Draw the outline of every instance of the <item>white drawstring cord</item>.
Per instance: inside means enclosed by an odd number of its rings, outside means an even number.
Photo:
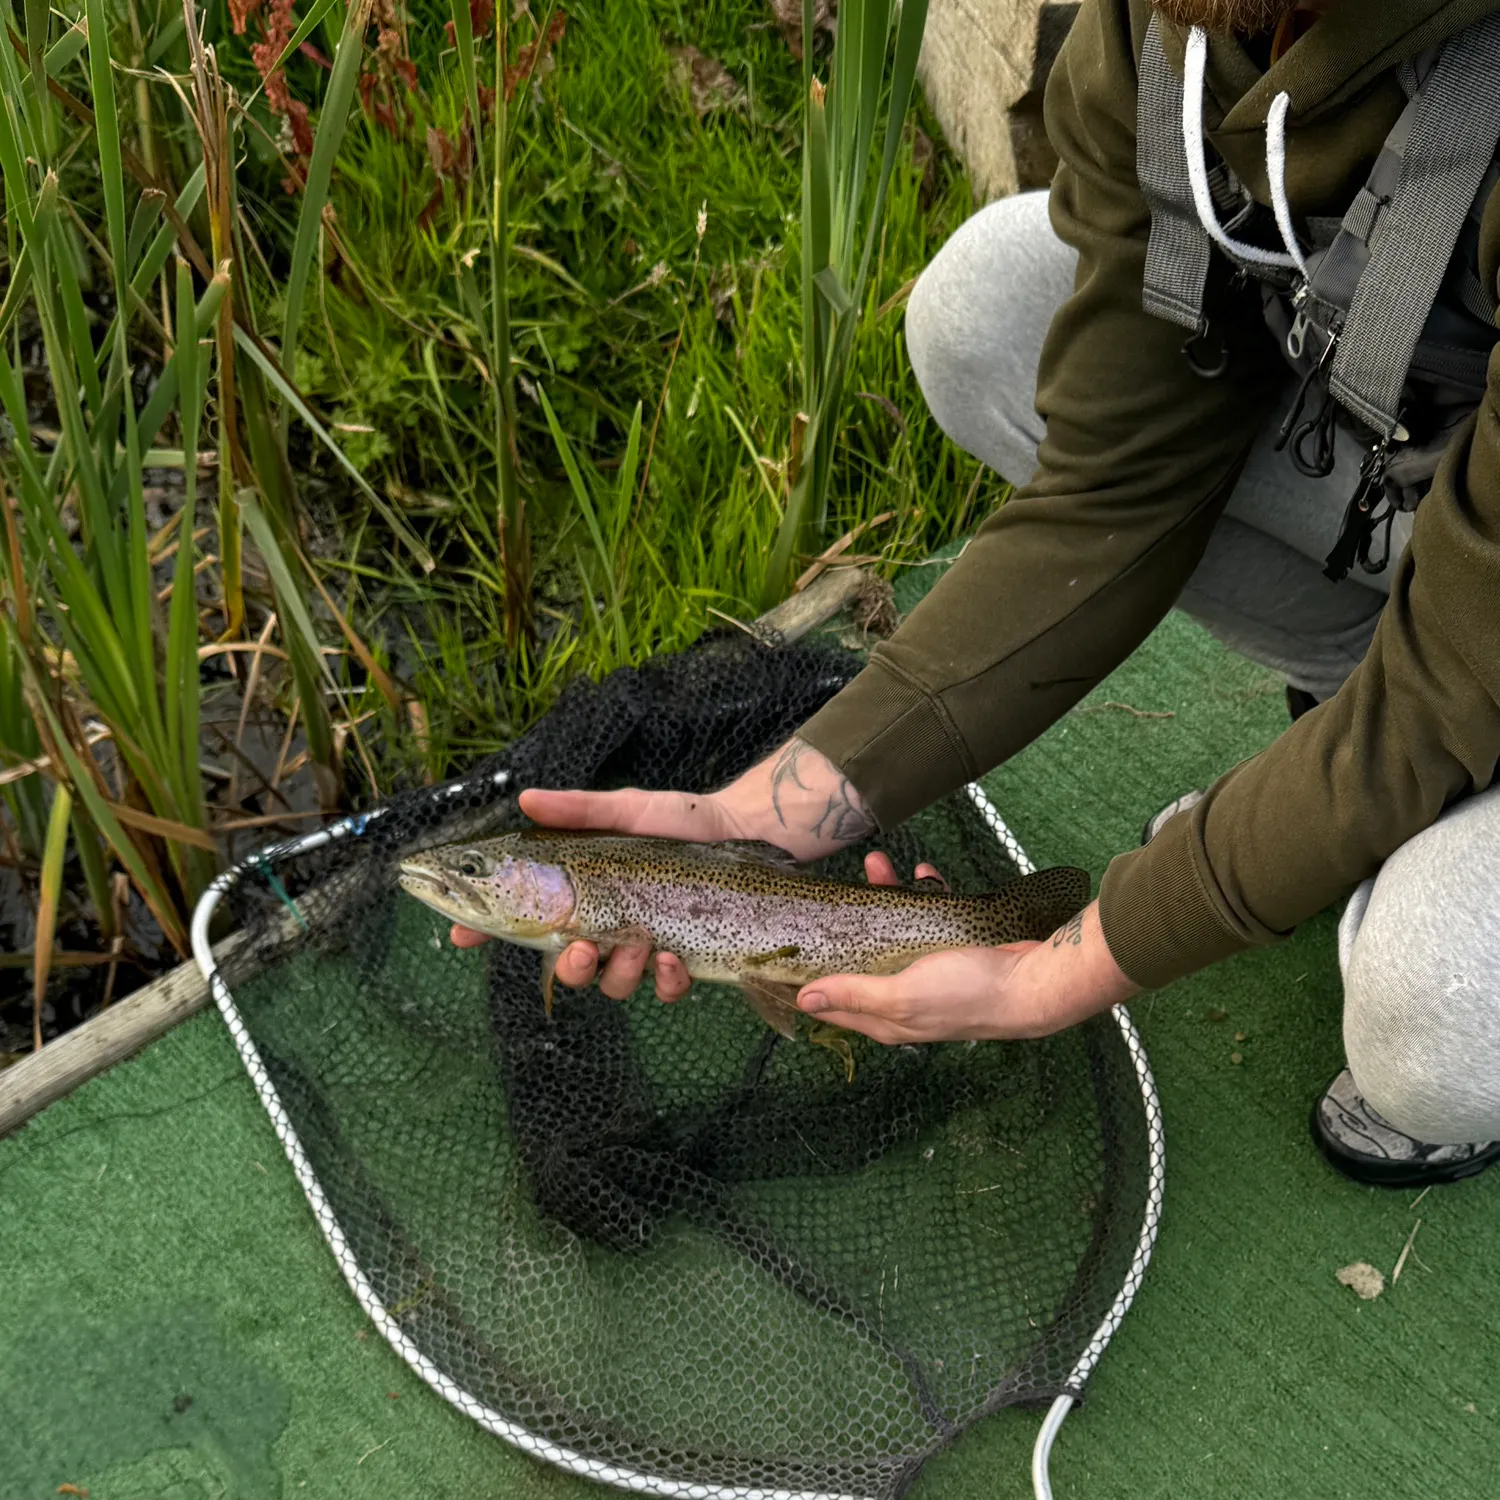
[[[1304,279],[1309,275],[1306,262],[1301,252],[1292,221],[1286,185],[1286,123],[1291,104],[1290,95],[1282,91],[1273,101],[1267,120],[1267,169],[1276,221],[1285,247]]]
[[[1234,240],[1225,231],[1217,218],[1208,183],[1203,122],[1203,109],[1208,37],[1201,27],[1191,29],[1186,52],[1182,127],[1193,199],[1203,229],[1222,247],[1239,260],[1273,267],[1306,271],[1300,253],[1278,253]],[[1274,141],[1268,119],[1268,173],[1271,177],[1278,225],[1291,251],[1295,249],[1295,237],[1290,235],[1290,213],[1285,190],[1285,116],[1291,100],[1282,94],[1276,102],[1281,108],[1272,112],[1278,119],[1278,138]],[[1279,169],[1273,153],[1279,140]]]

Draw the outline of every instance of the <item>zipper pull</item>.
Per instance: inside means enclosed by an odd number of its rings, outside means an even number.
[[[1288,354],[1295,361],[1300,361],[1304,354],[1306,334],[1309,323],[1306,311],[1306,303],[1310,289],[1309,284],[1304,280],[1299,285],[1291,300],[1291,305],[1294,311],[1294,319],[1285,341]]]
[[[1389,457],[1390,439],[1384,438],[1372,446],[1361,467],[1358,483],[1346,509],[1339,535],[1326,559],[1324,575],[1336,583],[1347,577],[1355,562],[1368,557],[1369,543],[1378,520],[1375,514],[1379,501],[1384,497],[1384,479]]]

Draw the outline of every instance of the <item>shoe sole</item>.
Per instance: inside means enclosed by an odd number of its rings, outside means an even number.
[[[1424,1166],[1385,1161],[1345,1151],[1327,1137],[1321,1126],[1319,1114],[1320,1099],[1312,1108],[1310,1124],[1315,1143],[1327,1163],[1346,1179],[1365,1185],[1398,1189],[1453,1183],[1478,1175],[1500,1159],[1500,1142],[1493,1143],[1487,1150],[1461,1162]]]

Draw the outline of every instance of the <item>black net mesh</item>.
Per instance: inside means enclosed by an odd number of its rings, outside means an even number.
[[[770,649],[740,635],[707,637],[693,650],[572,689],[525,739],[455,784],[396,800],[353,835],[308,852],[274,855],[225,898],[242,940],[222,969],[235,1005],[326,1202],[347,1244],[338,1246],[451,1397],[493,1427],[498,1418],[588,1462],[671,1482],[876,1497],[898,1495],[925,1460],[986,1411],[1057,1395],[1130,1274],[1148,1196],[1149,1121],[1127,1042],[1108,1016],[1046,1042],[886,1049],[855,1037],[855,1081],[823,1049],[779,1041],[732,992],[702,985],[675,1007],[560,989],[552,1020],[543,1017],[537,954],[497,942],[466,952],[450,947],[443,920],[395,887],[395,861],[422,846],[520,825],[513,794],[524,785],[714,788],[782,742],[859,668],[858,657],[825,643]],[[959,891],[990,889],[1015,877],[1016,867],[971,801],[956,795],[878,842],[903,870],[931,858]],[[863,848],[826,863],[857,879]]]

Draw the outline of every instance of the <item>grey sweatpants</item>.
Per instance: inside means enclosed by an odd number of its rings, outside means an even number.
[[[1465,800],[1397,851],[1353,897],[1340,924],[1340,959],[1345,985],[1344,1036],[1349,1063],[1360,1092],[1389,1122],[1433,1145],[1500,1139],[1500,946],[1491,935],[1500,887],[1500,792],[1499,787]],[[977,213],[952,236],[914,286],[906,313],[906,338],[915,372],[934,417],[954,441],[1017,485],[1032,477],[1044,431],[1035,403],[1039,356],[1053,313],[1072,292],[1076,255],[1050,229],[1045,192],[999,200]],[[1322,573],[1362,457],[1353,439],[1341,431],[1336,472],[1323,481],[1302,476],[1267,431],[1258,441],[1224,515],[1177,605],[1232,648],[1321,699],[1333,695],[1366,653],[1385,602],[1390,571],[1331,583]],[[1410,537],[1410,516],[1401,516],[1391,538],[1393,561]]]

